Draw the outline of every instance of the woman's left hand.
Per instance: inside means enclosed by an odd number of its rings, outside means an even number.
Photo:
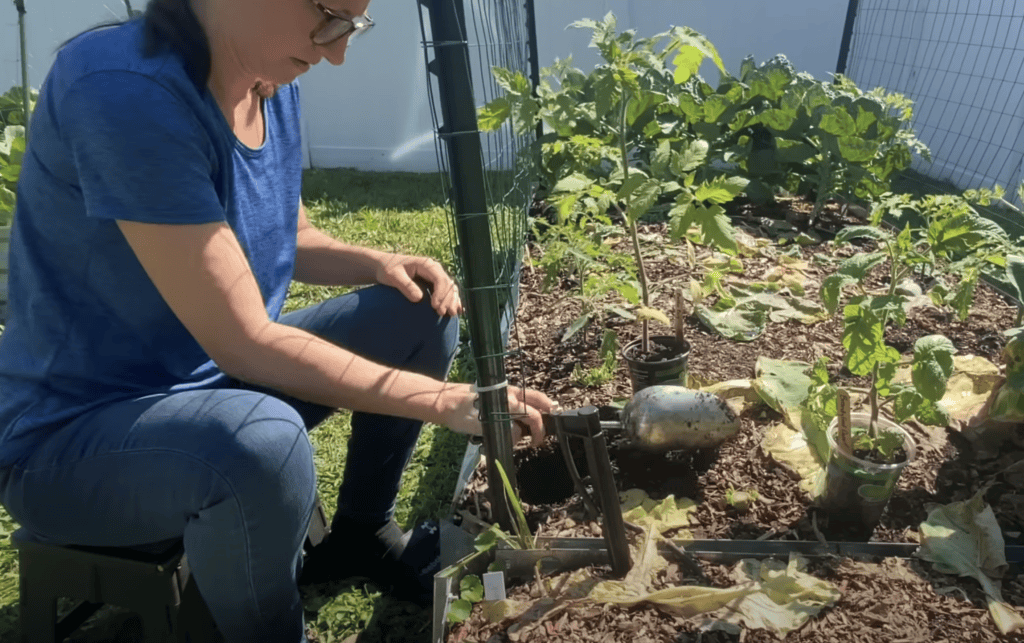
[[[437,261],[430,258],[395,254],[387,254],[383,258],[377,272],[377,282],[398,289],[412,302],[419,302],[425,294],[429,294],[432,307],[440,315],[456,316],[463,313],[463,307],[458,288],[454,281]]]

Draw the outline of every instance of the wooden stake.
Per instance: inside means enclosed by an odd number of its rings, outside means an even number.
[[[684,321],[684,311],[685,301],[682,287],[675,290],[675,309],[674,330],[676,338],[681,342],[684,341],[683,333]]]
[[[851,406],[849,393],[845,390],[841,388],[837,390],[837,416],[838,422],[837,441],[841,448],[849,455],[853,454],[851,428]]]

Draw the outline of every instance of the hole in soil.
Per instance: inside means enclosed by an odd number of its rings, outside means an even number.
[[[717,460],[719,455],[719,449],[702,449],[673,451],[666,453],[652,453],[625,446],[610,449],[611,459],[620,472],[621,489],[639,488],[643,490],[653,499],[659,500],[673,494],[675,498],[685,497],[690,498],[699,503],[702,499],[704,486],[699,482],[699,476],[708,471]]]
[[[550,440],[536,449],[525,450],[517,463],[517,479],[522,502],[530,504],[554,504],[567,501],[576,491],[557,441]],[[576,440],[569,440],[573,450],[573,459],[580,476],[584,478],[589,474],[582,441]]]

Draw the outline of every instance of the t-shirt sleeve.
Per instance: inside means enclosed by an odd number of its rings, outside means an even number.
[[[67,143],[77,168],[87,216],[152,223],[199,224],[225,220],[225,212],[216,190],[214,179],[217,161],[214,144],[208,131],[185,101],[151,78],[130,72],[97,72],[79,79],[66,93],[59,105],[62,136]]]

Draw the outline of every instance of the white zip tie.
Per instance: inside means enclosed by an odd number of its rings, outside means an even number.
[[[497,384],[483,387],[474,384],[472,390],[477,393],[483,393],[495,391],[508,387],[508,381],[506,380]]]

